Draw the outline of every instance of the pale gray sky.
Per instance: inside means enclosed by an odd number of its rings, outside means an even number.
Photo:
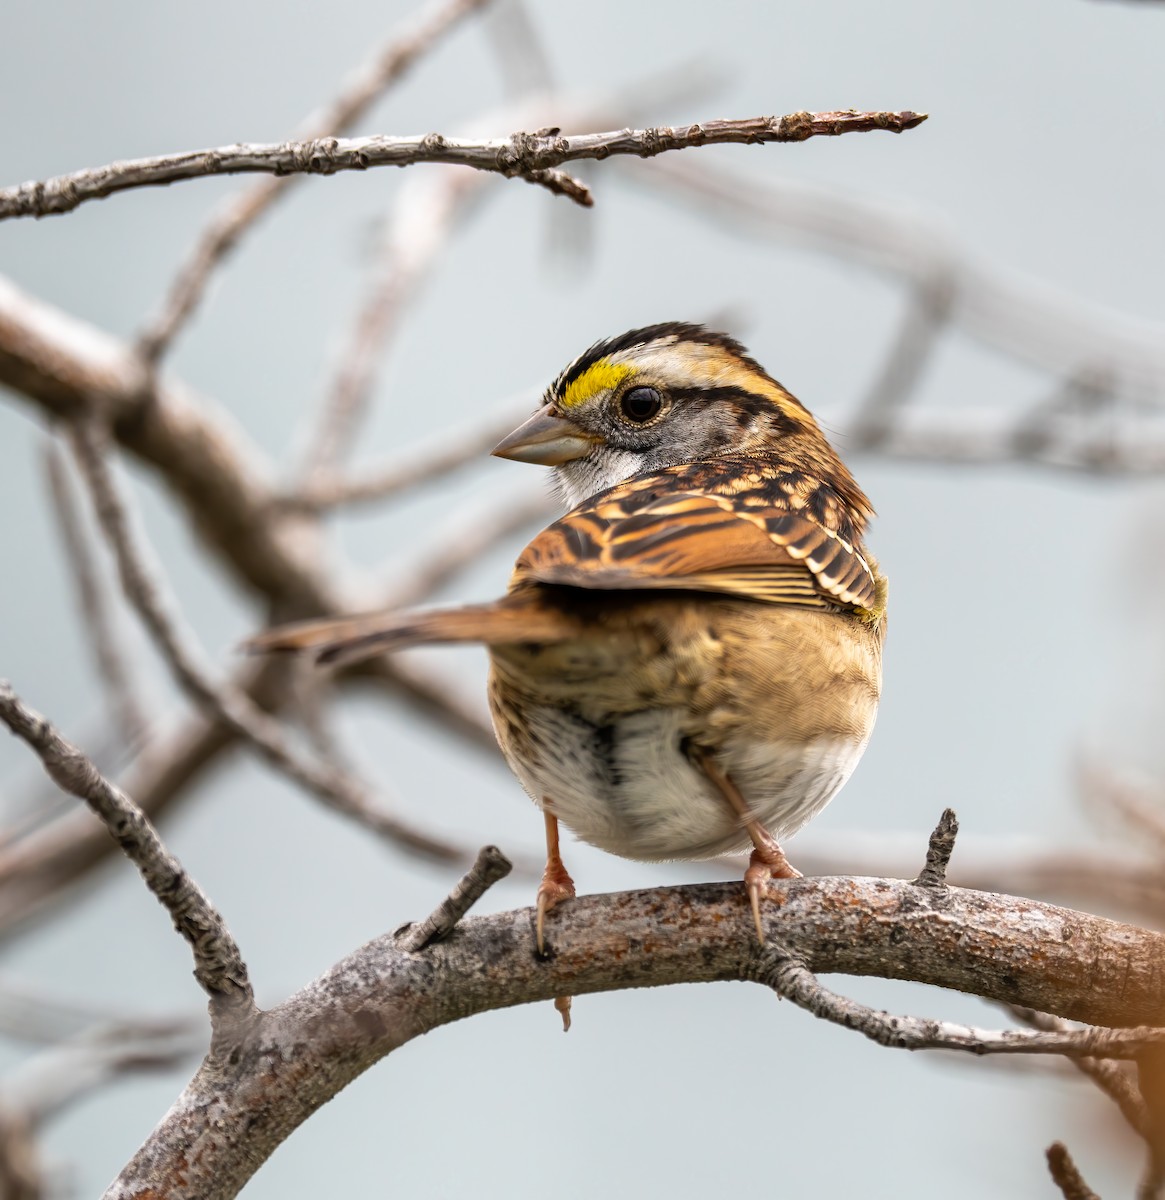
[[[977,1197],[1046,1195],[1044,1145],[1063,1137],[1101,1194],[1131,1195],[1136,1153],[1087,1091],[1049,1075],[884,1051],[747,987],[718,986],[580,999],[565,1039],[549,1006],[498,1013],[434,1033],[383,1062],[308,1123],[259,1173],[247,1194],[258,1198],[326,1195],[339,1160],[349,1189],[417,1197],[662,1194],[681,1199],[765,1185],[809,1195],[917,1196]],[[935,5],[921,0],[554,4],[530,2],[561,86],[584,91],[631,88],[672,63],[720,71],[721,89],[647,115],[672,121],[846,107],[929,110],[931,121],[911,133],[693,152],[768,176],[828,184],[938,219],[971,255],[1129,316],[1165,322],[1161,63],[1165,58],[1165,6],[1072,0]],[[855,458],[855,471],[881,513],[871,540],[893,585],[884,702],[873,744],[851,783],[808,835],[827,843],[829,829],[913,830],[920,850],[943,805],[954,805],[968,834],[1091,836],[1071,797],[1071,755],[1083,737],[1121,728],[1133,750],[1155,703],[1123,572],[1136,538],[1161,506],[1160,485],[1001,468],[908,467]],[[457,237],[396,339],[360,456],[370,461],[551,375],[593,339],[650,321],[738,313],[751,351],[811,408],[843,416],[879,364],[902,310],[902,291],[864,268],[746,236],[635,185],[608,164],[588,171],[599,205],[586,215],[524,183],[491,182],[486,202]],[[333,5],[14,2],[0,47],[0,182],[10,183],[135,155],[283,136],[413,5],[340,0]],[[164,832],[236,930],[263,1002],[276,1002],[364,939],[427,911],[449,883],[445,873],[400,861],[248,762],[217,778]],[[290,447],[327,379],[359,293],[370,244],[406,175],[388,170],[308,181],[250,237],[174,355],[173,369],[224,406],[272,453]],[[214,180],[116,197],[64,217],[0,225],[0,269],[30,291],[119,334],[131,334],[156,303],[200,220],[238,181]],[[81,731],[97,697],[40,492],[37,430],[19,403],[0,406],[1,673],[67,730]],[[170,1012],[200,1005],[183,947],[126,865],[116,864],[82,906],[6,948],[3,977],[105,1004]],[[464,841],[538,852],[542,824],[500,762],[462,754],[409,714],[352,704],[348,734],[407,811]],[[362,123],[359,133],[452,130],[505,99],[505,83],[479,21],[463,27]],[[47,1150],[72,1165],[79,1195],[104,1186],[176,1094],[182,1073],[110,1089],[53,1127]],[[197,555],[150,480],[148,526],[204,643],[222,654],[260,620]],[[343,525],[345,547],[369,566],[406,554],[458,502],[526,477],[530,468],[489,461],[446,489]],[[1030,404],[1055,381],[950,336],[923,382],[922,402],[937,406]],[[998,1015],[979,1002],[918,987],[843,980],[844,991],[883,1006],[991,1025]],[[683,872],[622,862],[576,845],[568,861],[583,892],[670,882]],[[502,588],[519,536],[449,594],[486,597]],[[440,653],[432,661],[480,690],[481,654]],[[32,773],[24,748],[1,740],[0,776],[15,783]],[[530,903],[527,886],[506,882],[487,897],[492,908]],[[550,241],[579,238],[582,252],[547,255]],[[452,1094],[460,1099],[453,1129],[443,1115]]]

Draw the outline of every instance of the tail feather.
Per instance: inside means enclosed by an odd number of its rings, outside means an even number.
[[[563,613],[525,598],[508,596],[496,602],[450,609],[405,613],[385,612],[299,623],[271,629],[245,642],[244,649],[251,653],[310,653],[320,665],[344,666],[409,647],[426,644],[478,642],[486,644],[561,641],[577,632],[577,622]]]

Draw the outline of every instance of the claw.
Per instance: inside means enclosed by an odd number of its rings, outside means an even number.
[[[547,810],[544,814],[547,843],[547,862],[536,897],[536,939],[538,952],[541,957],[545,954],[544,937],[545,915],[562,900],[575,897],[576,893],[574,884],[562,861],[559,850],[558,826],[557,819]]]
[[[547,849],[547,862],[536,898],[536,943],[539,956],[545,956],[544,925],[546,914],[562,900],[575,897],[576,893],[574,884],[561,859],[559,848],[558,823],[552,813],[549,800],[546,800],[544,812]],[[568,1032],[571,1025],[571,996],[560,996],[555,999],[555,1007],[561,1017],[564,1032]]]
[[[784,879],[801,878],[801,873],[791,866],[775,839],[769,837],[767,842],[763,841],[752,853],[749,866],[745,873],[744,881],[749,897],[758,938],[761,945],[765,945],[765,938],[760,909],[761,898],[767,893],[767,885],[770,880],[776,878]]]
[[[546,914],[563,900],[573,898],[576,894],[573,881],[559,860],[557,864],[548,863],[536,897],[536,939],[539,956],[545,954],[544,937],[544,924]]]
[[[746,875],[745,882],[749,897],[758,939],[761,946],[765,946],[765,937],[760,908],[760,900],[764,887],[764,883],[755,879],[750,880]]]

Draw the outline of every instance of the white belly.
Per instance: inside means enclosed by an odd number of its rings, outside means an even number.
[[[678,710],[652,709],[615,718],[610,724],[598,726],[556,706],[525,710],[530,729],[537,731],[540,752],[536,761],[511,760],[511,766],[530,795],[588,843],[623,857],[644,860],[702,859],[747,849],[750,839],[723,796],[691,763],[682,748],[684,714]],[[834,736],[798,744],[776,740],[722,745],[716,759],[736,784],[758,820],[778,839],[796,832],[830,801],[854,770],[867,742]]]

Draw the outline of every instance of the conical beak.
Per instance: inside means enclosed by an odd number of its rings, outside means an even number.
[[[586,456],[601,439],[584,431],[572,422],[556,413],[551,406],[546,405],[498,444],[491,453],[495,456],[516,461],[540,465],[554,466]]]

